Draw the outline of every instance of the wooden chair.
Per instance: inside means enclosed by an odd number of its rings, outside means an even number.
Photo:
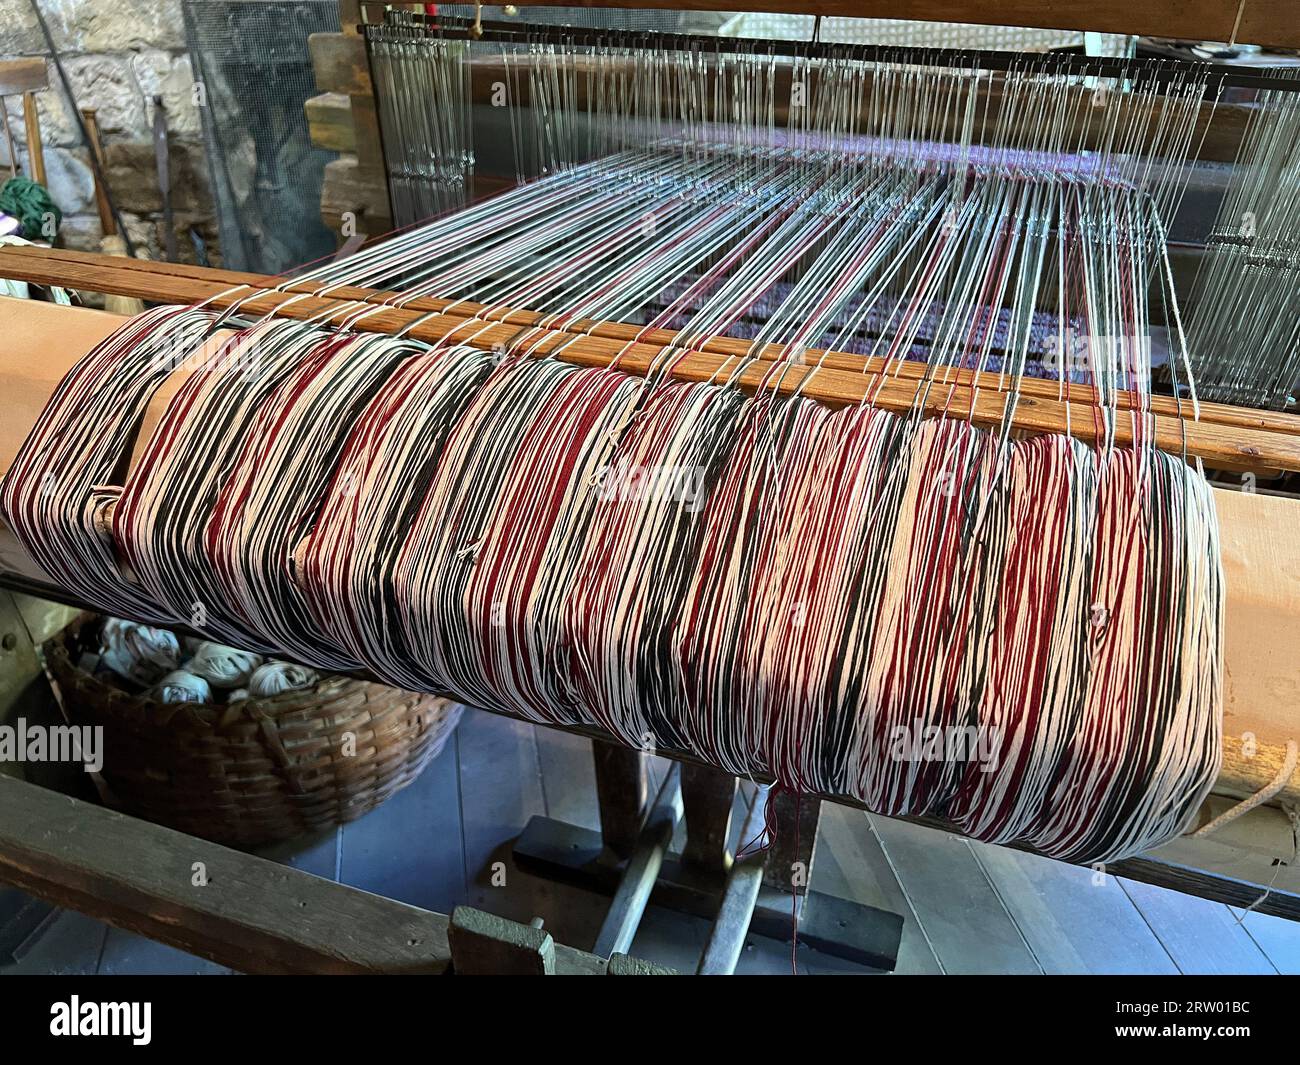
[[[48,77],[45,58],[41,57],[23,57],[0,61],[0,119],[3,123],[8,150],[11,176],[17,172],[17,154],[5,104],[6,97],[13,95],[22,95],[26,142],[29,161],[29,176],[39,184],[46,185],[46,174],[35,93],[48,88]]]

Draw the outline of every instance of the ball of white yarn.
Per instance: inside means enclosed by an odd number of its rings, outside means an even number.
[[[196,648],[192,657],[185,667],[188,671],[204,678],[215,688],[235,688],[247,684],[253,672],[263,661],[262,656],[210,641],[203,641]]]
[[[275,660],[271,660],[260,666],[253,672],[248,685],[250,697],[270,697],[284,692],[308,688],[317,682],[318,675],[314,670],[292,663]]]
[[[185,670],[175,670],[162,679],[156,687],[154,693],[156,698],[165,703],[210,702],[212,697],[211,689],[207,681],[203,678]]]
[[[227,693],[227,702],[232,703],[250,698],[249,692],[247,688],[237,688]]]
[[[101,636],[101,659],[104,665],[120,676],[140,684],[151,684],[180,665],[180,647],[176,635],[169,631],[118,618],[108,618],[104,624]]]

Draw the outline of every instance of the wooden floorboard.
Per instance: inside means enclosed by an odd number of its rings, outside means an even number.
[[[1278,972],[1228,906],[1121,878],[1120,883],[1183,974],[1272,974]]]
[[[461,829],[462,820],[458,785],[457,738],[454,732],[443,751],[414,783],[375,810],[342,829],[339,881],[383,896],[446,915],[467,895]]]
[[[458,729],[459,770],[466,879],[468,885],[467,904],[524,923],[541,914],[536,909],[547,901],[536,889],[536,881],[517,871],[512,860],[511,844],[534,815],[543,813],[545,808],[533,726],[496,715],[467,710]]]
[[[1280,973],[1290,975],[1300,975],[1300,923],[1264,914],[1250,913],[1235,908],[1230,911],[1242,921],[1242,925],[1255,943]]]
[[[868,815],[860,811],[828,803],[823,806],[821,826],[813,870],[813,878],[817,890],[866,905],[903,915],[904,921],[896,974],[941,974],[943,970],[872,826]]]
[[[950,973],[1042,973],[1042,969],[966,841],[958,836],[874,815],[870,819],[911,906],[945,972]]]
[[[596,798],[595,771],[591,753],[591,741],[582,737],[548,728],[534,726],[534,738],[540,766],[545,816],[595,831],[600,830],[599,811]]]
[[[335,882],[339,880],[339,867],[341,855],[342,828],[334,827],[309,836],[279,843],[258,849],[256,853],[266,858]]]
[[[16,962],[0,967],[0,975],[92,975],[96,973],[109,927],[101,922],[71,910],[58,910],[33,939],[29,949],[22,953]]]
[[[1045,972],[1052,974],[1176,974],[1179,969],[1116,877],[1002,847],[972,842],[972,850]]]

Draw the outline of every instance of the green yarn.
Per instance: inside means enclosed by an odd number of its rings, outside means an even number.
[[[44,187],[27,177],[18,175],[10,178],[0,189],[0,211],[18,219],[22,226],[22,235],[29,240],[52,240],[62,219],[62,212],[52,200]],[[53,219],[53,232],[45,232],[47,216]]]

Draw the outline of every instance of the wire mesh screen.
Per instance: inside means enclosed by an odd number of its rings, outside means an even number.
[[[274,274],[334,252],[336,239],[319,217],[323,169],[336,155],[312,146],[303,107],[306,100],[317,94],[308,47],[310,33],[339,31],[338,5],[331,0],[185,0],[183,7],[188,45],[201,91],[203,135],[216,203],[224,263],[228,268]]]

